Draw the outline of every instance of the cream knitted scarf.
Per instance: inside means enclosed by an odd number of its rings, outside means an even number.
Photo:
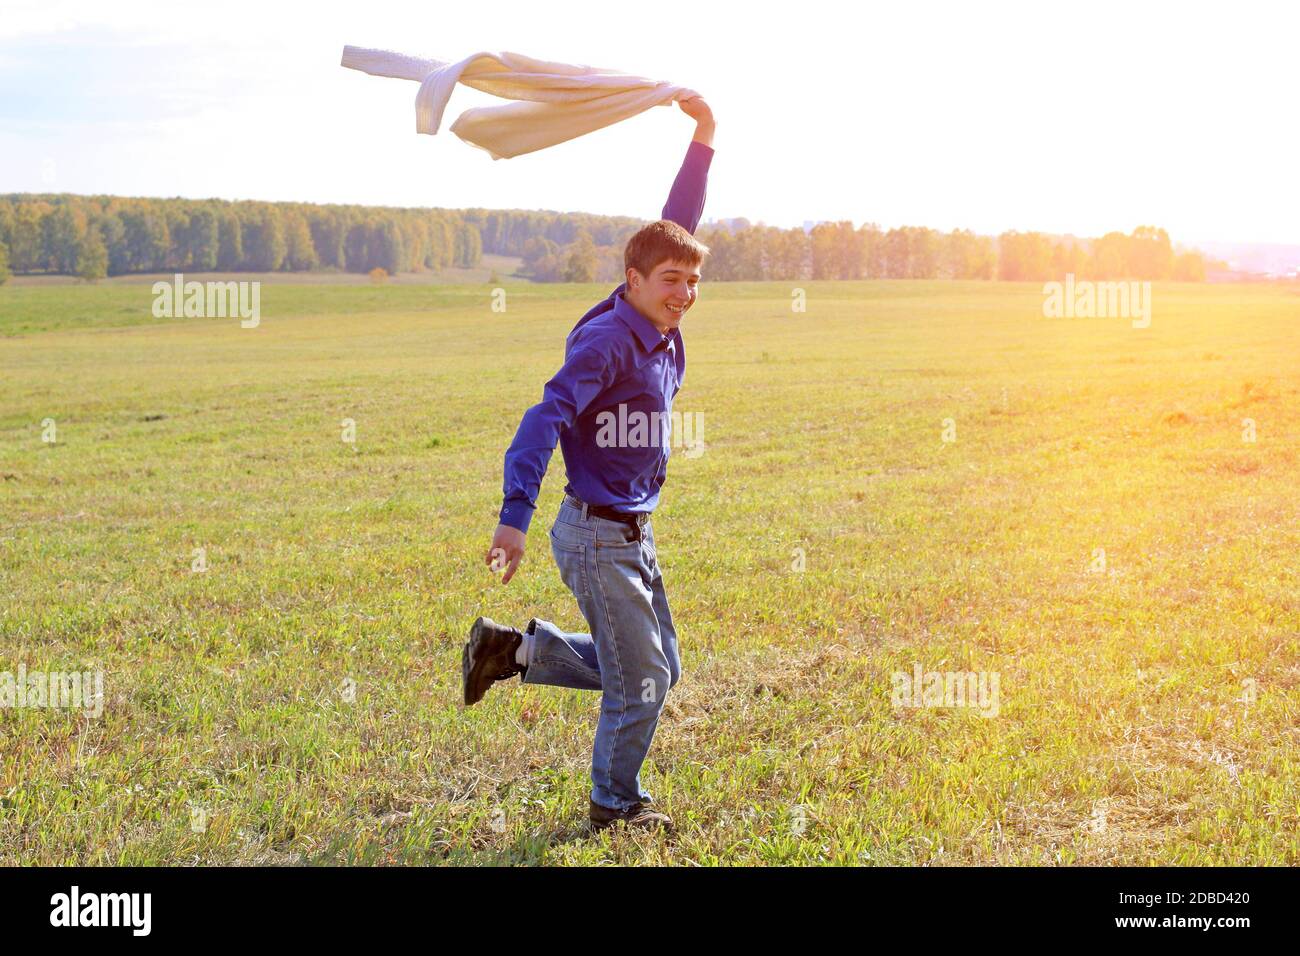
[[[494,159],[509,158],[561,143],[631,117],[655,106],[698,95],[691,89],[669,83],[592,67],[542,61],[514,53],[478,53],[454,64],[422,59],[387,51],[345,46],[340,65],[370,74],[421,82],[416,98],[417,133],[436,134],[452,91],[458,82],[502,98],[519,101],[500,106],[475,108],[462,112],[450,129],[464,141],[488,151]]]

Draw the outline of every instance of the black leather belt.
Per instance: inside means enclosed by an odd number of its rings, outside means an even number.
[[[586,503],[570,494],[565,494],[565,500],[578,509],[585,509],[586,513],[594,516],[627,524],[636,533],[638,541],[642,539],[644,533],[643,529],[650,519],[650,513],[639,513],[621,512],[608,507],[591,505]]]

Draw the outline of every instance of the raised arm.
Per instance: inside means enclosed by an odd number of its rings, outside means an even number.
[[[708,173],[713,153],[712,142],[716,124],[710,108],[701,96],[696,96],[689,99],[678,101],[678,105],[687,115],[696,120],[696,131],[662,212],[661,218],[675,222],[693,234],[698,226],[704,210]]]
[[[696,130],[662,212],[661,218],[675,222],[693,235],[702,217],[705,203],[708,172],[714,152],[712,146],[715,124],[711,110],[702,97],[697,96],[677,102],[683,111],[696,120]],[[617,295],[625,291],[627,284],[621,283],[606,298],[591,308],[575,325],[573,333],[593,319],[613,308]]]

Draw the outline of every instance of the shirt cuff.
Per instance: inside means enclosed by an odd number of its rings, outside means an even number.
[[[535,509],[525,501],[517,500],[508,500],[503,503],[499,516],[499,523],[515,528],[526,535]]]
[[[707,165],[711,160],[714,154],[714,148],[704,143],[692,139],[688,147],[688,156],[697,155],[699,159]]]

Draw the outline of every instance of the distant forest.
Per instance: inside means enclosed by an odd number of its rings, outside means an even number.
[[[90,280],[129,273],[331,271],[366,273],[379,268],[390,274],[476,267],[485,253],[522,258],[522,274],[542,282],[621,281],[623,245],[645,221],[632,218],[543,211],[420,209],[243,201],[129,198],[59,194],[0,195],[0,283],[13,274],[66,274]],[[712,249],[705,275],[714,280],[768,280],[889,278],[1047,280],[1073,273],[1082,278],[1204,280],[1208,263],[1199,252],[1175,252],[1166,231],[1149,225],[1088,240],[1011,231],[994,238],[959,229],[946,233],[922,227],[881,228],[873,224],[821,223],[810,229],[783,229],[736,219],[702,225],[696,236]]]

